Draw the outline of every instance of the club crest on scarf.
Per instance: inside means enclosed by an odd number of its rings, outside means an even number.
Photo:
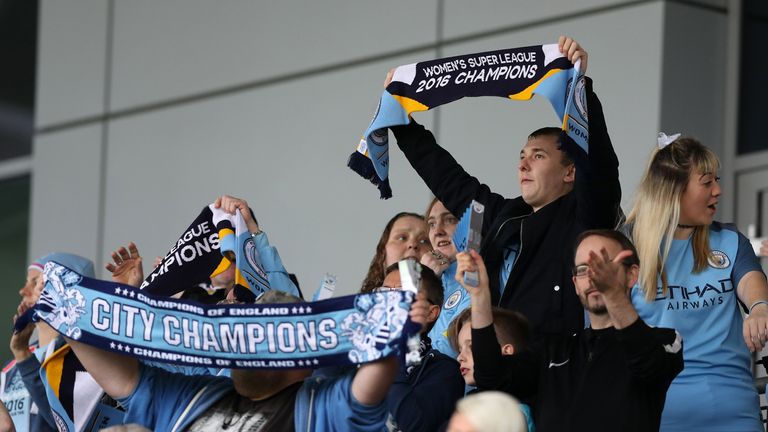
[[[39,301],[38,315],[66,336],[76,340],[81,337],[81,330],[76,324],[78,320],[86,311],[85,307],[86,302],[84,297],[76,287],[82,281],[82,276],[50,260],[46,265],[44,271],[45,285],[51,287],[43,292]]]
[[[396,291],[378,293],[368,296],[360,296],[356,298],[355,305],[356,311],[347,316],[341,323],[342,334],[348,338],[354,347],[348,354],[349,360],[354,363],[360,363],[372,361],[381,357],[384,349],[390,342],[400,337],[400,331],[408,318],[408,308],[399,304],[403,299],[403,293]]]

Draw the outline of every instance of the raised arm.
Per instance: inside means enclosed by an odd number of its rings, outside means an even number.
[[[472,343],[471,348],[474,361],[474,377],[478,390],[502,390],[521,398],[531,396],[536,392],[538,381],[538,360],[536,354],[530,350],[518,351],[511,355],[503,355],[497,337],[493,323],[493,316],[488,276],[486,268],[481,256],[473,249],[468,253],[464,252],[457,254],[457,263],[456,280],[470,293],[471,307],[471,321]],[[477,287],[464,283],[464,272],[477,272],[479,281]]]
[[[249,231],[253,236],[254,244],[259,254],[262,266],[272,287],[286,292],[297,297],[301,297],[299,290],[290,278],[275,247],[270,245],[267,235],[262,231],[247,202],[242,199],[226,195],[216,198],[214,205],[215,208],[219,208],[230,214],[235,214],[236,209],[240,211]]]
[[[398,371],[399,366],[396,356],[390,356],[381,360],[365,364],[359,368],[351,384],[351,391],[354,398],[360,403],[364,405],[376,405],[383,401]],[[426,318],[429,311],[429,304],[426,295],[420,291],[410,309],[410,317],[413,322],[423,326],[426,322]]]
[[[473,199],[477,200],[485,205],[485,221],[491,221],[496,213],[507,200],[499,194],[492,192],[489,187],[467,173],[448,151],[438,145],[432,133],[423,126],[417,123],[411,117],[411,122],[407,125],[390,127],[401,149],[411,165],[432,192],[445,206],[453,215],[462,215]],[[533,210],[520,198],[511,201],[517,206],[516,213],[527,214]],[[385,89],[392,78],[394,69],[389,71],[384,83]],[[484,231],[490,227],[490,223],[486,223],[482,226]]]
[[[111,254],[112,262],[108,262],[105,267],[112,275],[112,280],[115,282],[135,287],[139,287],[144,279],[142,259],[135,243],[129,241],[128,248],[122,246]]]
[[[109,396],[115,399],[125,398],[133,392],[139,381],[139,363],[137,359],[106,351],[71,339],[65,338],[75,354],[87,371]]]
[[[586,156],[582,149],[569,139],[565,141],[564,149],[573,159],[576,164],[575,192],[577,201],[577,217],[585,229],[602,228],[614,228],[617,222],[621,197],[621,187],[619,181],[618,167],[619,163],[609,136],[601,103],[594,92],[592,79],[585,76],[586,107],[588,118],[589,144],[589,152]],[[581,59],[581,72],[586,73],[588,58],[587,52],[573,39],[561,36],[559,40],[560,51],[574,63]]]
[[[617,337],[625,352],[629,370],[637,377],[643,380],[668,386],[674,378],[683,368],[682,338],[674,329],[660,328],[652,328],[640,319],[629,297],[629,288],[637,282],[638,266],[632,264],[626,272],[623,261],[633,254],[628,250],[621,251],[611,260],[606,249],[602,248],[599,252],[590,251],[587,262],[588,270],[587,275],[597,290],[602,294],[605,305],[614,327],[618,330]],[[623,272],[629,280],[623,280],[618,276]]]

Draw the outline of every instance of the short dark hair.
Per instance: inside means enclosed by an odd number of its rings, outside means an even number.
[[[421,286],[420,288],[424,290],[429,302],[442,308],[442,304],[444,300],[444,288],[441,280],[428,266],[421,265]],[[386,268],[385,272],[385,276],[392,272],[392,271],[399,270],[399,263],[395,263]]]
[[[265,292],[256,299],[255,302],[257,304],[275,304],[298,303],[306,303],[306,301],[300,298],[286,292],[280,290],[272,289]]]
[[[498,307],[492,307],[492,316],[494,329],[496,333],[497,340],[500,345],[512,344],[516,352],[527,348],[530,342],[530,325],[527,319],[519,312]],[[447,332],[449,341],[454,351],[459,352],[460,350],[458,339],[458,335],[462,327],[467,323],[471,323],[471,309],[467,308],[451,321]]]
[[[550,137],[555,138],[558,145],[558,148],[561,152],[561,165],[566,166],[573,164],[574,162],[573,158],[562,148],[562,143],[563,129],[556,127],[542,127],[530,133],[528,137],[528,140],[544,137]]]
[[[640,265],[638,254],[634,244],[630,241],[626,235],[619,231],[606,229],[595,229],[593,230],[588,230],[581,233],[576,239],[574,249],[574,257],[576,252],[576,251],[580,245],[586,238],[594,236],[610,239],[618,243],[622,250],[630,250],[633,254],[623,260],[626,265]]]

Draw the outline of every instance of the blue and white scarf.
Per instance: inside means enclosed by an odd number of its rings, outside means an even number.
[[[404,353],[407,338],[417,333],[420,327],[409,320],[409,311],[415,293],[406,291],[391,291],[342,297],[310,303],[206,306],[200,304],[153,296],[132,287],[85,277],[55,262],[48,262],[44,270],[45,288],[36,307],[36,315],[66,337],[106,350],[125,354],[141,359],[194,366],[209,366],[225,368],[301,368],[366,363],[396,353]]]
[[[495,96],[518,100],[530,100],[534,94],[542,95],[549,100],[562,123],[562,130],[587,152],[588,132],[584,78],[579,71],[579,64],[574,65],[560,53],[557,43],[463,55],[404,65],[396,68],[391,82],[384,90],[372,121],[348,162],[348,166],[378,187],[382,198],[386,199],[392,196],[388,175],[388,127],[409,124],[411,113],[428,110],[464,97]]]
[[[251,304],[258,296],[271,289],[267,274],[261,264],[258,251],[252,236],[239,209],[233,216],[220,211],[213,213],[213,221],[218,230],[221,252],[226,258],[235,263],[235,295],[238,300]]]

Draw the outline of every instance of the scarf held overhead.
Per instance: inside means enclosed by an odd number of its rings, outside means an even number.
[[[230,368],[295,368],[367,363],[404,350],[407,338],[418,332],[418,326],[410,321],[409,312],[414,296],[413,292],[393,291],[349,296],[309,303],[205,306],[197,303],[153,296],[132,287],[88,278],[54,262],[48,262],[44,270],[45,288],[36,307],[36,315],[66,337],[109,351],[117,352],[143,359],[176,364]]]
[[[588,152],[588,130],[584,78],[579,71],[580,63],[574,65],[560,53],[557,44],[507,49],[445,58],[400,66],[395,69],[392,80],[384,91],[371,123],[364,133],[355,152],[349,157],[348,166],[364,178],[368,179],[378,187],[382,199],[392,197],[388,176],[388,127],[409,124],[411,113],[428,110],[465,97],[494,96],[518,100],[530,100],[534,94],[542,95],[549,100],[562,124],[563,131],[584,150]]]
[[[253,240],[239,211],[234,215],[227,213],[211,204],[206,206],[179,238],[157,267],[150,274],[141,285],[141,289],[151,294],[169,296],[201,283],[225,271],[234,260],[236,265],[235,283],[239,287],[236,291],[240,300],[251,302],[259,295],[270,289],[267,273],[263,269]],[[285,291],[293,293],[293,287],[276,287]]]

